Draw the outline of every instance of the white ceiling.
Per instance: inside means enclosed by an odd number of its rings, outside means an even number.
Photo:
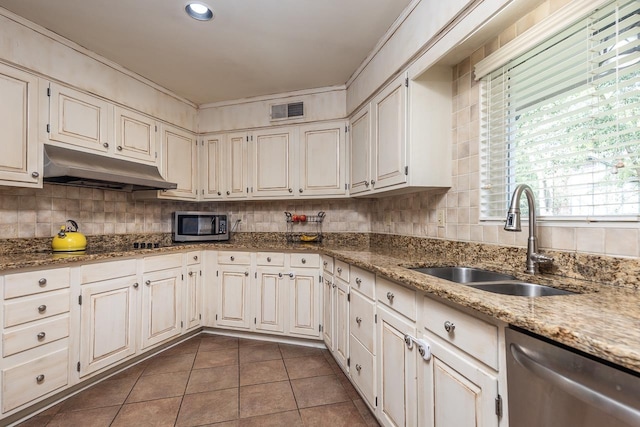
[[[344,84],[411,0],[204,0],[214,10],[215,18],[208,22],[197,22],[183,12],[188,0],[0,0],[1,6],[131,70],[197,104],[202,104],[291,91]]]

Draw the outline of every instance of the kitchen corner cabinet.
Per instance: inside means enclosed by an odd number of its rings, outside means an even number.
[[[289,127],[254,131],[250,135],[252,147],[252,159],[253,181],[251,187],[253,197],[279,197],[292,195],[293,189],[294,132]]]
[[[184,276],[182,269],[183,256],[179,253],[144,258],[144,272],[142,277],[141,292],[142,305],[141,324],[141,349],[145,349],[182,333],[183,324],[182,313],[182,296]]]
[[[162,124],[160,127],[162,154],[161,165],[162,175],[167,181],[177,183],[177,188],[173,190],[158,191],[158,198],[186,200],[196,200],[198,197],[197,189],[198,179],[197,155],[198,149],[197,140],[194,134],[167,124]]]
[[[362,193],[370,190],[371,169],[371,121],[370,104],[366,104],[363,108],[356,113],[351,119],[350,132],[350,153],[349,157],[350,161],[350,180],[349,189],[351,195]]]
[[[333,299],[334,294],[333,289],[334,275],[333,277],[334,259],[328,256],[322,256],[322,260],[323,268],[322,272],[323,306],[322,324],[323,340],[328,350],[332,352],[334,347],[333,342],[333,338],[334,334],[333,329],[333,312],[332,307],[334,306]]]
[[[0,148],[2,152],[0,159],[0,185],[31,187],[40,187],[42,183],[42,170],[41,149],[38,139],[38,96],[39,80],[36,76],[0,63],[0,129],[2,129],[2,137],[0,141]]]
[[[299,140],[298,185],[297,192],[299,196],[344,196],[346,192],[346,164],[345,160],[346,152],[345,133],[346,123],[342,121],[304,125],[299,127]]]
[[[215,200],[224,198],[226,190],[224,188],[223,181],[224,173],[230,165],[226,161],[224,148],[225,144],[225,134],[206,135],[202,141],[199,156],[201,160],[200,164],[199,175],[201,191],[201,199],[206,200]]]
[[[203,299],[203,276],[201,262],[202,254],[199,250],[186,253],[186,265],[185,288],[184,297],[185,329],[192,329],[202,325]]]
[[[158,123],[155,119],[132,110],[117,106],[115,108],[115,144],[114,157],[121,157],[130,160],[152,164],[157,164],[159,139],[158,128]]]
[[[290,254],[289,295],[289,326],[287,332],[293,335],[321,339],[321,322],[322,304],[321,277],[319,273],[320,256],[316,254],[295,254]]]
[[[331,288],[330,310],[331,324],[333,326],[332,337],[333,335],[332,350],[333,356],[345,372],[349,373],[349,365],[348,361],[349,355],[349,311],[350,307],[349,270],[349,265],[337,259],[334,263],[336,271]]]

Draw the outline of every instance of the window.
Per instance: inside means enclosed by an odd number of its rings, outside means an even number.
[[[534,189],[541,217],[595,220],[640,220],[640,3],[636,0],[609,3],[587,17],[482,78],[481,181],[481,219],[503,219],[513,190],[517,184],[527,183]]]

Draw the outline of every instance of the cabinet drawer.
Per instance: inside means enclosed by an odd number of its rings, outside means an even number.
[[[2,382],[3,386],[2,405],[3,412],[7,412],[61,387],[65,386],[68,382],[68,349],[65,348],[27,362],[2,371]]]
[[[249,265],[251,262],[251,252],[218,252],[218,263],[221,264],[244,265]]]
[[[175,268],[179,268],[182,266],[183,254],[181,253],[177,253],[173,254],[169,254],[147,257],[144,258],[144,271],[149,272],[170,269]]]
[[[351,334],[363,344],[370,353],[375,353],[374,337],[375,335],[375,303],[368,299],[358,292],[352,291],[350,295],[350,319],[349,321]]]
[[[136,268],[136,259],[130,259],[128,260],[121,260],[95,264],[85,265],[81,266],[81,282],[82,284],[135,275],[137,273]]]
[[[65,288],[68,288],[70,280],[69,275],[69,268],[59,268],[61,269],[34,271],[22,273],[10,274],[5,276],[4,298],[7,299]]]
[[[64,314],[62,316],[37,322],[30,323],[23,327],[17,327],[6,330],[3,334],[2,340],[3,344],[3,357],[5,357],[67,337],[69,334],[69,314]]]
[[[285,257],[283,253],[271,252],[258,252],[256,256],[257,258],[257,265],[264,266],[284,266],[284,259]]]
[[[351,285],[352,289],[356,289],[364,295],[371,299],[375,300],[375,274],[373,273],[354,266],[350,266]]]
[[[202,255],[201,251],[189,251],[191,252],[187,252],[186,259],[187,265],[192,265],[201,263]]]
[[[319,254],[309,254],[311,253],[303,254],[297,254],[293,253],[295,254],[290,254],[290,261],[291,267],[319,267]]]
[[[415,321],[416,317],[416,291],[395,283],[383,278],[377,277],[376,282],[378,301],[392,308],[396,311],[410,319]]]
[[[424,301],[424,310],[425,328],[496,370],[498,369],[498,331],[497,326],[488,323],[425,296]]]
[[[349,264],[339,260],[335,260],[334,264],[335,274],[334,272],[335,277],[342,279],[344,282],[349,283],[350,273],[350,268]]]
[[[4,326],[9,327],[28,322],[57,315],[69,311],[70,303],[70,293],[68,289],[59,291],[11,300],[4,303]]]
[[[359,390],[372,407],[375,407],[375,387],[376,381],[375,358],[358,340],[351,336],[350,341],[350,375]]]
[[[328,273],[333,274],[334,268],[334,261],[333,257],[326,256],[322,256],[323,270]]]

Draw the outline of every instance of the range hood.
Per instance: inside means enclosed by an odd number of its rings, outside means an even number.
[[[163,190],[176,189],[178,184],[169,182],[163,179],[157,167],[74,150],[62,147],[44,144],[44,182],[123,191],[156,190]]]

